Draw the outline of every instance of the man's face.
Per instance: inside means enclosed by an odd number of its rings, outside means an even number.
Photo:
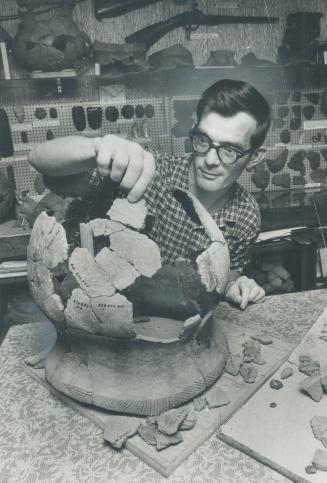
[[[191,172],[192,181],[197,190],[204,191],[213,192],[218,190],[227,191],[241,174],[245,167],[255,155],[251,153],[244,156],[231,165],[223,164],[219,159],[216,151],[212,148],[208,153],[203,155],[194,152],[192,157]],[[198,125],[198,129],[212,140],[214,143],[227,145],[241,151],[249,150],[251,137],[255,132],[257,125],[256,120],[247,113],[241,112],[231,117],[224,117],[213,111],[203,115]]]

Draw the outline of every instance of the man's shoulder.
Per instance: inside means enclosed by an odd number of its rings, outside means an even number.
[[[236,198],[237,202],[238,215],[241,220],[246,221],[248,228],[250,231],[254,229],[259,230],[261,222],[261,217],[260,208],[254,196],[250,193],[242,186],[236,182],[236,185],[234,197]]]
[[[253,195],[249,192],[242,186],[238,183],[236,183],[236,193],[242,209],[250,208],[254,211],[260,213],[260,209],[258,203]]]

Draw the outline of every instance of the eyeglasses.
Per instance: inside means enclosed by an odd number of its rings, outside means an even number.
[[[220,145],[214,142],[206,135],[197,129],[192,129],[189,134],[193,149],[197,153],[202,154],[206,154],[213,148],[216,152],[219,159],[223,164],[233,164],[239,159],[252,151],[251,148],[245,151],[241,151],[233,147],[226,145]]]

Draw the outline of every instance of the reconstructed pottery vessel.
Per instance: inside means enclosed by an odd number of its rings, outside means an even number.
[[[214,383],[223,371],[228,354],[227,341],[212,313],[219,294],[225,286],[229,267],[229,256],[225,240],[214,222],[199,202],[189,194],[185,195],[194,208],[198,222],[202,223],[211,241],[209,248],[200,253],[192,263],[181,258],[170,265],[162,265],[159,246],[146,235],[147,212],[144,200],[131,204],[125,199],[116,199],[105,216],[87,221],[76,215],[76,211],[66,202],[66,214],[61,210],[53,217],[43,211],[35,221],[28,249],[28,276],[31,293],[39,306],[54,323],[57,330],[57,341],[46,360],[46,379],[58,390],[79,401],[110,410],[139,415],[156,415],[190,400]],[[77,235],[66,222],[70,218],[79,228]]]

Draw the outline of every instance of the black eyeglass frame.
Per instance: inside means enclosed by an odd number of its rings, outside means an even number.
[[[236,162],[241,158],[253,151],[253,148],[250,148],[244,151],[238,150],[238,149],[226,144],[218,144],[212,141],[212,139],[202,132],[196,128],[194,128],[189,131],[189,135],[193,149],[196,153],[204,155],[208,153],[212,148],[215,150],[220,161],[224,164],[232,165]],[[206,152],[201,151],[197,151],[194,147],[193,142],[193,137],[197,135],[206,138],[208,141],[208,148]],[[227,163],[222,160],[219,154],[219,150],[222,148],[228,148],[232,150],[236,153],[236,157],[234,161]]]

